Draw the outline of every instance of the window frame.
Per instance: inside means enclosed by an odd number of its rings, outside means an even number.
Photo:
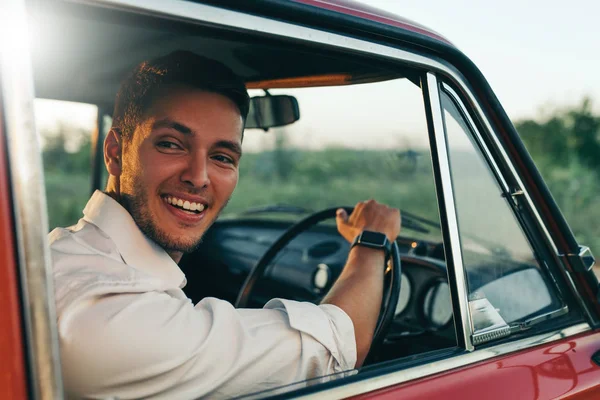
[[[455,324],[457,345],[469,352],[474,350],[471,328],[472,324],[470,314],[468,310],[468,292],[466,274],[464,269],[458,224],[458,219],[454,199],[454,191],[450,173],[449,158],[445,133],[445,127],[441,103],[438,77],[433,72],[427,72],[422,83],[425,99],[426,113],[428,121],[430,145],[438,200],[447,271]]]
[[[40,146],[34,122],[34,85],[28,37],[28,18],[25,0],[9,2],[3,7],[0,22],[11,31],[9,36],[0,28],[0,104],[5,137],[0,138],[5,141],[9,175],[9,192],[12,202],[13,223],[14,245],[18,274],[17,280],[12,283],[20,297],[23,348],[27,390],[27,394],[33,398],[64,398],[54,298],[54,287],[51,273],[50,252],[47,240],[48,226],[48,217]]]
[[[569,320],[579,319],[578,306],[568,294],[568,289],[561,280],[558,273],[559,265],[556,260],[552,258],[548,244],[540,240],[540,232],[536,232],[532,217],[520,198],[524,195],[524,191],[515,187],[510,181],[516,181],[510,174],[499,165],[493,155],[499,152],[488,144],[478,128],[461,98],[448,83],[441,81],[440,86],[440,92],[446,95],[448,99],[456,108],[462,119],[467,130],[465,134],[471,138],[474,150],[480,154],[496,182],[515,218],[515,222],[519,225],[538,263],[546,283],[552,287],[558,300],[562,304],[561,308],[542,315],[553,315],[557,314],[562,316],[561,321],[546,322],[546,325],[561,324],[568,323]],[[536,326],[534,330],[530,328],[520,333],[521,337],[528,336],[544,330],[545,326]],[[479,345],[485,345],[494,339],[483,340]],[[446,125],[444,120],[444,135],[447,139]],[[442,116],[445,111],[442,105]],[[565,316],[569,311],[571,315]]]
[[[560,295],[574,313],[581,312],[589,323],[594,319],[565,267],[549,229],[541,217],[538,208],[534,203],[525,183],[528,177],[518,173],[501,141],[500,136],[492,127],[488,119],[474,99],[473,94],[444,76],[441,82],[440,89],[446,93],[462,115],[473,139],[498,183],[522,229],[540,262],[540,266],[548,273]]]

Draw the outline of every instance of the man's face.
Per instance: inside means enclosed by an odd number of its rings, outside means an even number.
[[[232,101],[221,95],[181,86],[173,86],[158,94],[129,141],[123,144],[123,156],[120,186],[121,199],[139,227],[146,235],[170,253],[185,253],[193,250],[227,203],[237,183],[243,124],[239,110]]]

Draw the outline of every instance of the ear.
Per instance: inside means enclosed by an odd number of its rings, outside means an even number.
[[[109,174],[116,177],[120,176],[122,171],[122,137],[120,132],[118,129],[112,128],[107,135],[104,142],[104,154],[105,164]]]

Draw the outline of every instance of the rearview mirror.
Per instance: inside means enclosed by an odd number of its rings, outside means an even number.
[[[250,106],[248,116],[246,120],[245,128],[257,128],[267,130],[273,127],[288,125],[298,120],[300,116],[298,103],[296,98],[292,96],[282,95],[268,95],[266,96],[254,97],[250,99]]]

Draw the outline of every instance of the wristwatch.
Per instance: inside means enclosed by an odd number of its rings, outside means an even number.
[[[391,251],[392,243],[390,242],[385,234],[378,232],[364,230],[356,237],[351,246],[351,248],[357,245],[376,249],[380,249],[384,251],[385,255],[385,260],[387,261],[390,255]]]

